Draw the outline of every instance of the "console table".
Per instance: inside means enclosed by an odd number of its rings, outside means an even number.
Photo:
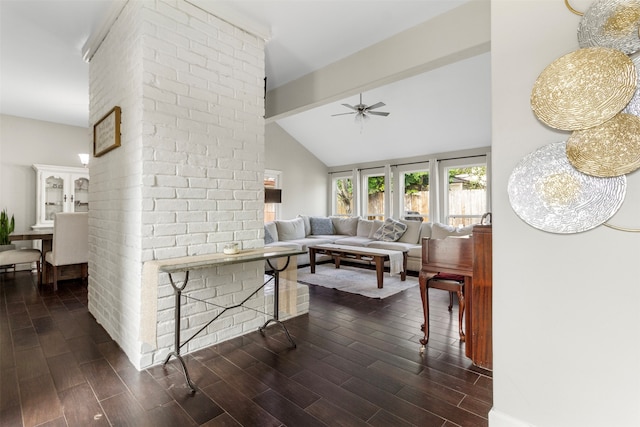
[[[173,355],[180,363],[184,373],[186,381],[190,389],[195,392],[196,388],[190,377],[185,363],[180,353],[181,348],[204,330],[227,311],[242,306],[272,280],[274,281],[274,310],[273,317],[267,320],[259,330],[264,336],[264,329],[271,323],[276,323],[281,326],[293,347],[296,345],[284,324],[279,321],[279,274],[288,268],[291,257],[304,254],[307,252],[288,248],[265,248],[263,249],[254,249],[243,251],[233,255],[221,254],[214,254],[206,256],[186,257],[175,260],[166,260],[164,264],[160,261],[155,261],[161,263],[157,271],[168,273],[171,285],[174,289],[175,301],[175,309],[174,350],[168,354],[163,364],[165,366]],[[265,273],[272,276],[238,304],[223,307],[209,302],[223,310],[182,343],[180,333],[181,327],[181,300],[182,294],[188,284],[190,271],[199,269],[212,268],[228,265],[255,262],[258,261],[266,262],[271,270]],[[181,285],[177,284],[173,277],[174,273],[185,273],[184,279]],[[287,258],[283,266],[274,265],[271,261],[281,258]]]

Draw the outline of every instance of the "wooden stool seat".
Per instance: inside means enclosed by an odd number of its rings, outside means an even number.
[[[465,307],[464,289],[465,277],[460,275],[443,273],[439,273],[427,280],[426,293],[430,287],[431,288],[449,291],[449,303],[448,310],[452,312],[453,304],[453,295],[456,294],[458,299],[459,307],[459,312],[458,316],[459,320],[459,334],[461,343],[465,341],[465,335],[463,327],[463,322]],[[425,308],[428,318],[428,313],[429,309],[428,304],[428,297],[427,295]],[[428,340],[428,335],[425,339]],[[424,324],[422,329],[424,330]]]
[[[453,304],[453,292],[457,295],[459,303],[459,335],[462,342],[466,341],[463,322],[465,309],[465,286],[471,282],[473,261],[472,242],[471,238],[455,238],[451,237],[443,239],[433,239],[425,238],[422,242],[422,266],[419,276],[420,290],[424,315],[424,322],[421,327],[425,337],[420,340],[422,351],[428,342],[429,336],[429,306],[428,289],[432,288],[448,291],[450,301],[449,308],[451,312]]]

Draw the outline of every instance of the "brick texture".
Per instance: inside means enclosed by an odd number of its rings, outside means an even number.
[[[122,146],[91,162],[89,307],[91,312],[123,349],[138,369],[161,363],[173,345],[173,290],[166,275],[161,274],[158,292],[158,350],[139,342],[141,273],[144,261],[192,255],[221,252],[226,243],[236,241],[244,249],[262,247],[262,183],[264,167],[264,41],[184,1],[129,1],[90,63],[90,121],[94,123],[115,105],[122,107]],[[188,289],[190,297],[183,305],[182,337],[188,337],[216,314],[215,308],[197,300],[207,298],[219,305],[235,303],[250,294],[263,279],[263,266],[254,263],[200,271],[191,274]],[[181,350],[185,353],[243,334],[263,324],[267,317],[257,311],[271,312],[272,295],[267,292],[252,298],[248,304],[255,310],[232,310]],[[305,313],[309,302],[302,288],[295,313]]]

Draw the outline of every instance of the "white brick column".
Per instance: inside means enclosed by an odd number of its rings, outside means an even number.
[[[244,248],[262,247],[263,214],[262,183],[264,168],[264,41],[182,0],[129,1],[90,62],[91,123],[95,122],[115,104],[122,107],[122,146],[91,162],[89,307],[91,312],[123,349],[139,369],[161,362],[173,344],[173,290],[163,274],[158,292],[158,350],[139,342],[141,273],[144,261],[191,255],[221,252],[225,243],[236,241]],[[262,280],[263,265],[253,264],[202,271],[191,275],[188,290],[197,298],[215,297],[216,304],[235,303],[251,293]],[[232,311],[183,349],[185,353],[253,330],[264,322],[266,317],[254,311]],[[188,300],[183,307],[185,337],[205,324],[211,316],[203,314],[208,307],[198,300]],[[250,301],[250,305],[261,310],[271,310],[262,293]]]

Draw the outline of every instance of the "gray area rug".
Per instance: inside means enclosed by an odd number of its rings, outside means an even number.
[[[316,274],[311,274],[308,266],[298,269],[297,274],[298,281],[305,284],[309,284],[331,288],[351,293],[359,294],[367,297],[383,299],[400,292],[413,287],[418,286],[418,277],[408,276],[404,282],[400,280],[400,275],[390,276],[388,272],[384,273],[383,289],[377,289],[376,271],[355,267],[342,265],[339,269],[336,269],[333,264],[321,264],[316,267]]]

